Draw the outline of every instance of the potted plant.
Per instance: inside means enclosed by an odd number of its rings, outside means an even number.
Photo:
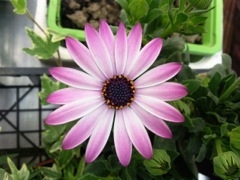
[[[193,1],[181,1],[181,6],[176,6],[170,11],[174,12],[168,16],[166,13],[169,7],[167,1],[159,1],[156,5],[152,0],[150,4],[146,1],[136,2],[139,6],[139,14],[135,14],[131,12],[131,8],[135,9],[134,8],[135,1],[133,1],[129,4],[125,1],[117,0],[123,10],[121,16],[127,25],[133,26],[136,21],[141,22],[144,26],[149,27],[158,24],[158,28],[154,27],[154,29],[159,32],[153,32],[156,33],[151,35],[152,31],[150,28],[151,33],[145,35],[158,36],[165,38],[175,32],[191,35],[195,35],[195,37],[191,36],[190,41],[195,41],[196,37],[200,37],[200,42],[191,42],[187,43],[189,50],[190,54],[197,55],[212,55],[221,50],[222,45],[222,31],[218,31],[222,26],[222,1],[215,0],[206,2],[206,0],[196,3]],[[85,37],[83,29],[75,29],[63,27],[62,23],[61,8],[61,0],[50,0],[48,8],[48,25],[52,30],[61,34],[71,36],[76,38],[81,41],[85,41]],[[178,22],[173,23],[173,27],[168,33],[165,29],[167,25],[166,21],[171,21],[171,18],[175,20],[178,15]],[[190,26],[187,28],[191,29],[192,27],[192,31],[186,32],[182,31],[183,26]],[[173,1],[170,1],[172,7],[174,5]],[[191,6],[190,7],[191,3],[196,5]],[[158,22],[162,20],[166,22]],[[200,17],[194,17],[197,16],[202,16]]]

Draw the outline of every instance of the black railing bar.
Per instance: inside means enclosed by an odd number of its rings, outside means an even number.
[[[8,110],[8,112],[7,110],[5,114],[2,114],[2,116],[5,116],[12,110],[13,110],[14,107],[19,103],[20,103],[21,100],[25,98],[28,94],[30,92],[32,91],[30,90],[34,89],[30,87],[29,90],[26,91],[18,100],[18,101],[13,104]],[[1,116],[0,120],[1,122],[2,118]]]
[[[37,129],[34,130],[20,130],[19,132],[26,134],[31,133],[43,132],[45,130],[43,129],[40,131]],[[1,130],[0,135],[3,134],[16,134],[16,131],[2,131]]]
[[[33,146],[36,147],[38,146],[34,144],[25,134],[20,131],[18,131],[22,136],[23,137]],[[14,124],[10,121],[4,116],[3,118],[4,118],[7,123],[11,126],[12,126],[13,129],[17,130]]]

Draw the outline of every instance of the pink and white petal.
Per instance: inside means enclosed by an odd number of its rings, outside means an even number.
[[[84,116],[91,112],[103,104],[104,102],[101,97],[96,99],[87,97],[86,98],[81,100],[75,101],[71,103],[64,105],[60,107],[54,111],[46,118],[45,123],[51,125],[57,125],[62,124],[75,120]]]
[[[141,95],[136,95],[135,98],[135,102],[141,107],[150,113],[158,117],[167,121],[174,122],[179,123],[177,122],[182,122],[184,121],[184,117],[183,116],[177,109],[165,102],[155,98]]]
[[[172,78],[181,70],[182,66],[182,64],[177,62],[171,62],[154,68],[144,74],[135,81],[134,84],[137,88],[141,88],[153,86],[160,84]]]
[[[101,93],[101,91],[93,90],[88,90],[73,88],[69,87],[71,88],[66,88],[58,90],[52,93],[48,96],[46,101],[49,103],[54,104],[65,104],[70,103],[74,101],[78,101],[78,100],[90,97],[93,98],[98,98],[102,96]]]
[[[137,23],[132,29],[129,34],[128,37],[127,43],[128,47],[128,49],[126,65],[124,74],[129,74],[130,71],[134,63],[135,59],[137,56],[140,50],[142,41],[142,28],[140,23]]]
[[[180,99],[185,96],[186,96],[188,92],[186,87],[183,85],[179,83],[171,82],[167,82],[160,84],[160,85],[148,87],[149,88],[143,88],[137,89],[137,93],[140,95],[150,96],[161,100],[164,101],[171,101],[175,100]]]
[[[162,39],[158,38],[156,38],[151,41],[145,46],[143,47],[136,58],[134,63],[132,67],[128,76],[130,79],[135,79],[149,68],[157,58],[159,54],[162,47]]]
[[[145,127],[151,131],[155,134],[161,137],[166,138],[172,138],[172,133],[170,129],[166,123],[161,119],[153,115],[146,111],[134,102],[133,102],[131,106],[131,107],[133,110],[141,120]]]
[[[73,38],[69,37],[67,37],[66,40],[66,45],[69,52],[73,59],[82,69],[95,78],[101,81],[105,81],[106,77],[104,75],[100,70],[93,59],[90,52],[89,52],[88,48],[81,43],[77,40]]]
[[[101,114],[101,115],[99,118],[99,120],[93,131],[87,146],[86,152],[85,154],[86,162],[89,163],[95,160],[99,155],[103,149],[107,142],[108,138],[109,138],[112,127],[114,115],[114,111],[115,110],[106,108]]]
[[[103,73],[107,78],[111,78],[113,75],[113,62],[110,56],[109,51],[103,40],[99,34],[91,25],[87,24],[85,26],[85,30],[86,40],[88,47],[95,62]]]
[[[151,142],[149,138],[148,134],[146,130],[138,116],[134,113],[134,111],[127,107],[122,110],[125,124],[128,134],[128,135],[132,142],[135,147],[138,151],[144,158],[149,159],[151,158],[153,153],[152,148]]]
[[[106,107],[103,105],[101,106],[92,112],[88,114],[79,120],[70,130],[65,137],[62,144],[63,149],[71,149],[79,145],[85,141],[91,134],[99,119],[99,116]]]
[[[128,48],[127,45],[127,36],[125,27],[123,23],[121,22],[117,31],[115,45],[115,60],[116,70],[117,74],[122,74],[124,73],[125,65],[126,67],[127,53]]]
[[[50,74],[57,80],[61,82],[70,86],[82,89],[97,90],[101,90],[102,86],[102,82],[98,81],[89,75],[83,72],[71,68],[63,67],[54,67],[49,69]]]
[[[101,20],[99,29],[99,33],[102,39],[107,47],[108,50],[113,63],[115,63],[114,57],[115,43],[115,39],[112,31],[110,27],[105,20]],[[114,75],[116,73],[115,70],[115,65],[113,64]]]
[[[130,164],[132,149],[132,144],[127,132],[124,121],[123,116],[123,112],[122,110],[118,110],[117,112],[116,110],[116,115],[114,125],[114,132],[113,130],[114,136],[114,142],[117,155],[120,162],[123,166],[128,166],[129,162]]]

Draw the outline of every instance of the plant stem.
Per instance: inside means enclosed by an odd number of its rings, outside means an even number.
[[[43,28],[37,23],[32,15],[28,9],[27,8],[26,14],[29,19],[35,24],[36,24],[39,29],[47,36],[47,35]]]
[[[223,101],[227,99],[229,96],[236,88],[240,83],[240,77],[225,91],[221,96],[220,95],[219,101]]]
[[[60,56],[60,53],[58,49],[57,51],[57,57],[56,62],[58,66],[63,66]]]
[[[169,23],[162,33],[161,33],[160,37],[163,38],[165,38],[169,35],[173,33],[170,23]]]
[[[47,34],[44,30],[37,22],[38,21],[35,21],[34,17],[32,15],[28,9],[27,8],[26,15],[34,24],[36,24],[39,29],[43,32],[46,37],[47,37]],[[61,59],[59,50],[57,50],[57,54],[56,63],[58,66],[63,66]]]
[[[216,140],[215,138],[215,145],[217,152],[218,155],[222,153],[223,153],[221,145],[221,141],[218,137]]]
[[[192,9],[193,8],[192,4],[189,3],[185,10],[184,11],[185,13],[189,13]]]

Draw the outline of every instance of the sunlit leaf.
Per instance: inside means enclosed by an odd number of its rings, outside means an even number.
[[[48,59],[54,56],[52,55],[57,51],[60,44],[59,42],[52,42],[52,37],[51,35],[47,35],[46,39],[40,36],[31,29],[27,28],[26,29],[27,35],[28,35],[32,42],[33,46],[32,48],[23,48],[23,52],[24,51],[29,54],[29,55],[34,56],[41,59]]]

